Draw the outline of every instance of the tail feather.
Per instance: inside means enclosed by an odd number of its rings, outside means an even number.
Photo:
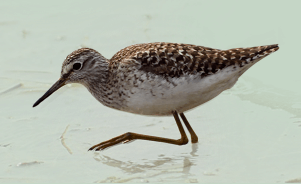
[[[237,48],[226,50],[220,51],[220,58],[224,61],[220,61],[227,65],[227,66],[235,64],[238,64],[242,66],[251,62],[255,60],[258,61],[258,59],[261,59],[278,50],[279,48],[278,44],[274,44],[272,45],[260,46],[256,47],[242,48]]]

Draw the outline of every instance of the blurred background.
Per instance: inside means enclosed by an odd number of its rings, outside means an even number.
[[[201,1],[154,0],[150,1],[133,0],[91,1],[1,1],[0,6],[0,168],[0,182],[29,183],[63,182],[99,183],[106,182],[217,182],[221,183],[226,182],[301,182],[301,113],[300,40],[300,1]],[[129,45],[147,42],[174,42],[200,45],[220,49],[278,44],[280,49],[255,65],[243,75],[232,89],[226,91],[211,101],[186,113],[191,125],[199,137],[199,143],[179,146],[153,142],[135,141],[129,144],[119,145],[101,152],[87,152],[91,146],[126,132],[133,132],[171,138],[179,138],[177,127],[172,117],[152,117],[130,114],[105,107],[95,100],[83,86],[74,84],[63,87],[37,107],[32,109],[33,103],[59,78],[62,63],[67,55],[80,47],[90,47],[100,52],[103,56],[110,58],[119,50]]]

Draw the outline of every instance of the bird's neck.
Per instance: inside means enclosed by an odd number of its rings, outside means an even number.
[[[119,98],[118,89],[117,91],[118,86],[112,81],[112,75],[115,75],[110,71],[109,66],[109,62],[102,62],[102,64],[98,67],[99,71],[97,72],[90,72],[89,79],[90,80],[85,81],[84,85],[89,91],[98,101],[104,105],[112,108],[119,109],[120,104],[118,102],[122,103],[121,102]]]

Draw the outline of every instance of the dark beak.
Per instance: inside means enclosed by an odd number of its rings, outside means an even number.
[[[44,100],[48,97],[54,92],[60,88],[60,87],[64,86],[67,79],[68,78],[60,78],[45,94],[39,99],[34,103],[33,107],[37,106],[38,105]]]

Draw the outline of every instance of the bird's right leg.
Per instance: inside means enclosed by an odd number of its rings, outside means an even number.
[[[190,125],[188,121],[183,113],[180,113],[180,115],[189,132],[191,135],[191,141],[192,143],[196,143],[198,142],[198,138],[194,131]]]
[[[143,140],[147,140],[152,141],[161,142],[178,145],[183,145],[188,143],[188,139],[178,116],[178,112],[174,111],[172,112],[176,122],[181,135],[181,138],[176,140],[177,139],[172,139],[159,137],[146,135],[129,132],[116,137],[93,146],[89,149],[89,151],[95,149],[96,151],[103,150],[110,147],[121,143],[126,143],[135,140],[139,139]]]

